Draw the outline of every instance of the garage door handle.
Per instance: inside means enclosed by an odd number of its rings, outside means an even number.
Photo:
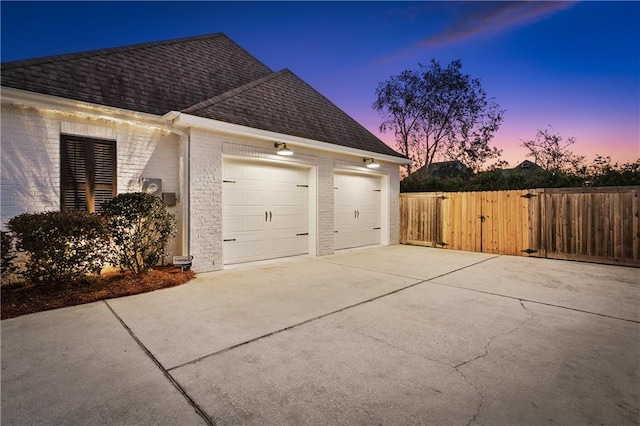
[[[233,242],[237,240],[234,238],[232,239],[224,239],[223,242]]]
[[[359,214],[359,210],[356,210],[357,214],[357,218],[359,218],[360,212]]]
[[[308,233],[297,233],[296,236],[302,236],[309,235]]]
[[[268,220],[268,213],[269,212],[265,211],[265,222],[269,221]]]
[[[273,212],[269,211],[269,222],[273,221],[272,220],[272,213]]]

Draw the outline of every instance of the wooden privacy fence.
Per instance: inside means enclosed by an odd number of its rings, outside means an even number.
[[[447,193],[400,193],[400,242],[404,244],[443,247],[449,249],[490,253],[578,260],[633,266],[640,266],[640,186],[628,187],[538,189],[524,190]]]

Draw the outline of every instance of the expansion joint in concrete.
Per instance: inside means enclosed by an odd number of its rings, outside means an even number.
[[[128,333],[139,346],[147,356],[157,367],[169,381],[178,392],[179,392],[208,426],[216,426],[215,422],[207,415],[204,411],[187,393],[182,387],[162,365],[141,341],[109,304],[106,300],[103,302]]]

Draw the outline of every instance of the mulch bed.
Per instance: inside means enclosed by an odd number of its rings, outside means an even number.
[[[22,283],[16,284],[8,284],[0,286],[1,294],[1,319],[13,318],[21,315],[58,308],[94,302],[106,299],[144,293],[164,288],[177,286],[185,283],[195,277],[195,273],[190,270],[182,271],[175,266],[155,267],[148,274],[136,275],[128,273],[114,273],[98,276],[88,277],[76,282],[56,285]]]

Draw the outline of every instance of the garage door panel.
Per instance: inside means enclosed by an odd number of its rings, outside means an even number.
[[[276,232],[273,238],[274,243],[274,257],[280,257],[293,255],[297,255],[301,251],[308,249],[308,236],[299,236],[287,234],[279,236]]]
[[[381,217],[381,178],[376,176],[336,173],[334,189],[334,243],[336,249],[341,249],[368,245],[379,244],[381,235],[380,229]]]
[[[227,206],[263,206],[265,202],[264,197],[264,192],[261,190],[248,190],[235,187],[226,191],[225,190],[224,205]]]
[[[262,213],[258,215],[233,215],[227,216],[223,224],[223,234],[227,234],[250,231],[250,232],[259,231],[264,231],[265,225],[264,215]]]
[[[270,203],[274,206],[308,206],[308,191],[292,191],[274,190],[270,192]]]
[[[229,162],[224,162],[223,171],[225,180],[243,180],[263,182],[265,181],[267,171],[262,167],[257,164],[238,162]]]
[[[295,234],[298,233],[308,232],[308,220],[301,214],[278,214],[274,216],[272,222],[268,224],[275,230],[283,231],[286,230],[291,230],[291,233]]]
[[[232,160],[225,162],[223,169],[225,183],[223,187],[223,231],[224,239],[233,240],[233,244],[224,243],[224,257],[227,264],[266,259],[308,253],[308,237],[297,234],[308,234],[309,206],[308,170],[265,163],[247,163]]]

